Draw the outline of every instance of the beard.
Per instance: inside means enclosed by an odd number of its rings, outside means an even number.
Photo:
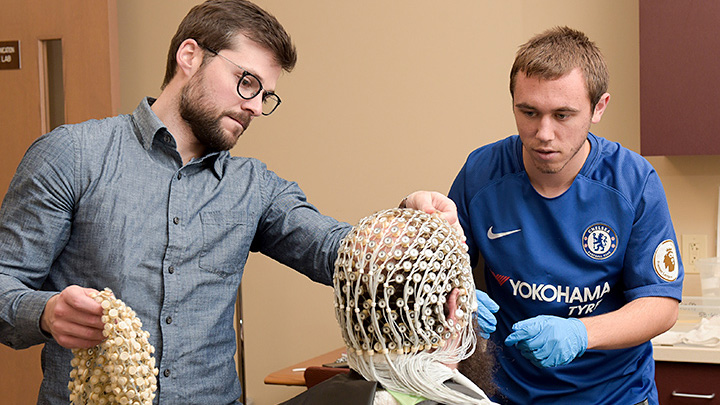
[[[571,150],[570,157],[562,164],[557,166],[553,166],[549,164],[545,165],[536,162],[535,165],[538,170],[539,171],[544,174],[555,174],[561,172],[578,154],[584,145],[585,141],[584,141],[574,149]]]
[[[201,70],[183,87],[180,98],[179,107],[180,116],[190,127],[195,137],[206,149],[207,153],[229,150],[235,145],[239,137],[249,126],[252,116],[247,112],[235,113],[231,111],[218,112],[213,106],[211,101],[206,92],[201,80],[204,76]],[[221,119],[227,116],[240,123],[243,127],[237,136],[227,135],[221,124]]]

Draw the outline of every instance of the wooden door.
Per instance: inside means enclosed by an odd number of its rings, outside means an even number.
[[[117,25],[116,0],[93,1],[79,0],[24,0],[20,1],[3,1],[0,5],[0,62],[10,62],[12,57],[19,57],[19,69],[0,69],[0,197],[5,195],[9,183],[26,149],[36,138],[59,124],[80,122],[93,118],[102,118],[116,114],[119,103]],[[0,391],[3,404],[35,404],[41,379],[40,360],[40,346],[17,351],[0,344]],[[19,55],[13,53],[16,42],[19,47]]]

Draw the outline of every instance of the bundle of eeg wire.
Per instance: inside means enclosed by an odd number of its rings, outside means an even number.
[[[70,362],[73,368],[70,374],[71,379],[68,385],[71,403],[75,405],[83,404],[92,405],[114,404],[151,405],[155,395],[158,370],[155,366],[155,360],[152,356],[155,350],[148,340],[149,333],[142,330],[142,324],[134,311],[120,300],[114,297],[112,291],[106,288],[101,292],[91,295],[103,308],[104,335],[106,339],[99,345],[86,349],[73,349],[74,359]]]

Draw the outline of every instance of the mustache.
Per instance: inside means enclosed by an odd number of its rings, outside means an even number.
[[[242,125],[244,129],[248,128],[252,119],[252,117],[250,113],[245,112],[241,112],[237,113],[230,111],[226,111],[223,115],[227,116],[238,122]]]

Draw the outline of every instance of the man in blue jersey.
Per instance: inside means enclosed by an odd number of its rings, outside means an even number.
[[[497,331],[492,337],[501,349],[496,381],[501,394],[496,400],[511,403],[600,403],[617,404],[658,403],[650,339],[674,325],[682,290],[683,268],[676,250],[677,243],[661,181],[651,165],[637,154],[589,132],[591,124],[599,122],[609,102],[607,68],[598,48],[583,33],[561,26],[534,37],[520,48],[511,71],[510,87],[518,134],[473,151],[452,185],[449,196],[457,203],[460,222],[466,233],[472,264],[482,271],[488,294],[499,304]]]

